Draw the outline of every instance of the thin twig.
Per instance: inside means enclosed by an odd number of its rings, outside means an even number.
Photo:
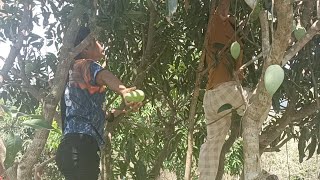
[[[218,121],[223,118],[232,113],[232,111],[229,112],[215,120],[211,122],[206,124],[206,126],[208,126]],[[245,104],[243,103],[237,107],[232,109],[232,110],[236,110],[242,106],[243,105]]]
[[[236,71],[235,70],[234,75],[235,79],[237,84],[237,86],[240,91],[242,99],[245,105],[245,111],[249,106],[249,105],[248,101],[249,97],[245,97],[243,88],[239,79],[239,77]]]
[[[166,45],[157,57],[152,63],[148,65],[145,71],[149,71],[153,66],[154,68],[154,64],[159,61],[160,57],[161,58],[165,51],[167,47]]]
[[[286,142],[286,156],[287,160],[288,174],[289,175],[288,179],[291,179],[290,167],[289,162],[288,150],[288,146]]]
[[[320,20],[320,0],[317,0],[317,19]]]
[[[291,135],[290,137],[288,137],[280,142],[280,143],[275,146],[276,147],[268,148],[264,149],[264,152],[270,152],[279,151],[280,148],[284,145],[290,140],[292,139]]]
[[[261,52],[260,54],[259,54],[255,57],[254,57],[249,61],[240,67],[238,71],[237,72],[237,73],[241,73],[239,72],[241,71],[245,68],[252,64],[253,63],[257,60],[261,58],[263,55]]]
[[[318,107],[320,110],[320,103],[318,93],[318,84],[316,80],[314,72],[312,67],[311,60],[310,61],[310,65],[309,69],[310,67],[311,76],[314,87],[314,96]]]
[[[273,25],[274,21],[273,23],[274,17],[274,0],[272,0],[271,9],[271,17],[272,15],[271,20],[272,18],[270,26],[271,32],[271,41],[273,44],[274,40],[274,26]]]
[[[41,180],[41,176],[43,172],[43,170],[46,165],[54,160],[56,156],[54,156],[50,158],[40,164],[35,166],[34,173],[34,179],[37,180]]]

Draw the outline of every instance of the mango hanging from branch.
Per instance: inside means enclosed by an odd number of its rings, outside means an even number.
[[[236,41],[232,43],[230,49],[231,54],[234,59],[237,59],[239,57],[241,49],[240,44]]]
[[[141,90],[133,90],[135,91],[130,91],[132,92],[127,93],[124,95],[124,99],[128,102],[142,102],[144,100],[145,96],[144,92]]]
[[[298,24],[295,29],[294,31],[294,35],[297,40],[299,40],[303,38],[306,34],[306,29],[302,26],[299,24]]]
[[[270,65],[266,70],[264,78],[264,81],[267,92],[271,95],[273,95],[278,89],[282,83],[284,79],[284,71],[281,66],[277,65]]]

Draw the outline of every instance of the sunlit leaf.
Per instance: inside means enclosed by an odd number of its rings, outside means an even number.
[[[11,167],[15,159],[16,155],[22,148],[22,138],[21,140],[20,136],[16,135],[11,132],[7,137],[5,140],[6,152],[5,166],[7,167]]]
[[[29,119],[31,120],[27,120],[21,123],[23,124],[23,125],[31,127],[35,129],[49,129],[47,130],[55,129],[48,123],[49,122],[43,119]]]

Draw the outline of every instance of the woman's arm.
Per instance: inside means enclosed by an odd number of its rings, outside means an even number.
[[[103,70],[99,72],[96,77],[96,83],[101,86],[106,85],[113,91],[121,95],[123,95],[128,92],[129,92],[128,88],[126,88],[120,80],[114,75],[109,71],[107,70]],[[130,90],[132,89],[130,88],[129,88]]]

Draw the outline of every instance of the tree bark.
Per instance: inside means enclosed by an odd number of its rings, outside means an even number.
[[[0,75],[1,76],[5,79],[7,78],[9,72],[13,66],[16,58],[20,53],[20,51],[23,45],[23,41],[25,37],[29,31],[29,25],[31,17],[30,6],[30,1],[24,1],[23,8],[23,14],[17,37],[16,36],[16,41],[11,48],[8,56],[1,70]]]
[[[74,35],[79,29],[82,15],[85,11],[85,9],[81,4],[77,4],[74,9],[71,15],[73,18],[63,39],[63,45],[61,49],[61,54],[59,58],[59,62],[55,76],[53,85],[51,90],[44,100],[43,112],[45,119],[51,123],[56,111],[56,107],[59,101],[62,94],[67,77],[69,68],[72,62],[75,55],[69,52],[71,51],[76,37]],[[36,130],[32,143],[30,144],[18,165],[17,174],[17,179],[22,180],[27,180],[31,179],[32,175],[32,169],[36,163],[45,145],[49,132],[48,130]]]
[[[150,59],[152,52],[152,48],[154,44],[155,28],[155,24],[157,13],[154,6],[155,6],[151,0],[147,0],[148,5],[150,12],[150,16],[148,30],[147,42],[146,47],[143,47],[143,53],[141,62],[137,70],[137,74],[138,73],[135,79],[134,84],[135,86],[140,87],[145,78],[148,69],[147,67],[151,64]]]
[[[292,6],[289,1],[275,1],[275,6],[277,14],[278,22],[278,26],[274,34],[274,38],[271,47],[269,55],[264,64],[263,70],[257,87],[253,93],[243,119],[243,127],[244,149],[244,179],[249,180],[253,180],[259,177],[261,173],[260,161],[259,146],[259,142],[260,124],[263,124],[260,121],[261,117],[265,116],[265,114],[271,105],[272,96],[266,91],[264,84],[264,74],[267,67],[272,64],[279,64],[283,59],[285,50],[287,48],[291,33],[291,29],[290,29],[293,18],[292,15]]]
[[[113,180],[114,178],[112,171],[112,154],[111,137],[111,133],[107,132],[106,136],[105,134],[106,140],[106,144],[103,150],[103,158],[104,164],[103,162],[104,171],[101,173],[104,179],[107,180]]]

